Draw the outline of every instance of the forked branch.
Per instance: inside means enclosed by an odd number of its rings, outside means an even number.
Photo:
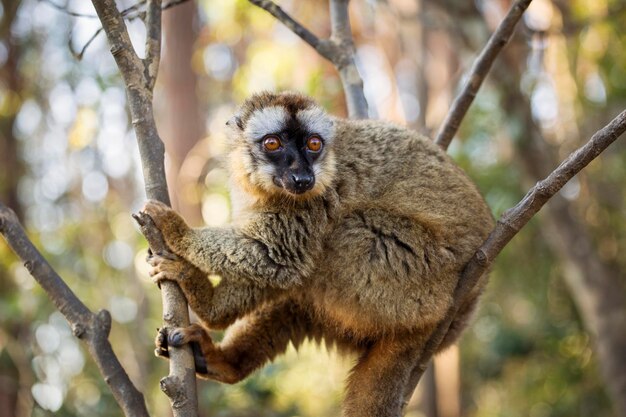
[[[4,205],[0,204],[0,232],[14,252],[20,257],[27,269],[44,290],[58,310],[63,314],[70,324],[74,335],[84,341],[91,355],[112,392],[115,399],[127,417],[145,417],[149,416],[142,393],[135,387],[113,351],[108,339],[111,326],[111,318],[108,311],[102,310],[95,314],[89,310],[67,285],[29,240],[15,213]]]
[[[525,11],[528,7],[532,0],[516,0],[509,10],[507,14],[490,38],[488,42],[474,63],[466,82],[462,90],[457,96],[447,114],[445,119],[436,136],[435,141],[440,147],[446,150],[451,142],[483,82],[491,68],[496,58],[500,52],[508,42],[513,34],[516,26]]]
[[[528,222],[543,206],[553,196],[571,179],[626,131],[626,109],[616,117],[606,126],[594,134],[586,144],[571,154],[546,178],[535,185],[518,204],[505,212],[498,221],[496,227],[463,270],[454,294],[454,301],[445,318],[438,326],[431,336],[422,353],[419,361],[411,377],[412,390],[406,393],[405,400],[410,396],[426,368],[428,363],[446,334],[464,299],[469,292],[476,284],[481,275],[486,272],[496,257],[506,245]]]
[[[329,39],[320,39],[305,27],[290,16],[279,6],[270,0],[248,0],[253,4],[265,10],[281,22],[295,34],[316,50],[320,55],[330,61],[335,67],[339,73],[346,99],[348,113],[351,118],[368,118],[368,107],[363,90],[363,82],[355,64],[355,51],[348,10],[349,0],[329,0],[331,21],[331,35]]]
[[[142,162],[147,198],[170,204],[165,174],[164,163],[164,146],[157,132],[152,109],[152,91],[158,70],[161,43],[161,0],[148,0],[145,22],[147,27],[146,58],[142,61],[136,54],[130,41],[123,17],[117,8],[114,0],[92,0],[110,44],[111,50],[125,83],[132,121],[136,134]],[[191,348],[186,347],[170,349],[170,375],[161,380],[161,388],[169,397],[175,417],[197,417],[197,403],[195,371]],[[161,286],[163,303],[163,318],[165,327],[184,327],[189,325],[189,317],[186,301],[179,287],[174,282],[164,281]],[[163,247],[154,247],[154,251],[162,251]],[[151,238],[150,244],[155,244]]]

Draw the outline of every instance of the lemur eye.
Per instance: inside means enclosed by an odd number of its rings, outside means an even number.
[[[322,146],[322,140],[317,136],[312,136],[308,138],[307,143],[307,147],[310,151],[314,152],[318,152],[321,150]]]
[[[266,151],[272,152],[276,151],[281,148],[281,143],[280,139],[276,136],[272,135],[265,137],[263,141],[263,145]]]

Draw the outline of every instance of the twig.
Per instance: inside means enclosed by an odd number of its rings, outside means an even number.
[[[449,145],[458,130],[463,119],[497,56],[503,48],[508,42],[514,32],[517,23],[532,0],[516,0],[496,30],[492,35],[471,69],[469,76],[462,90],[455,99],[436,137],[435,142],[445,150]]]
[[[321,39],[291,17],[279,6],[270,0],[249,0],[249,2],[266,11],[280,21],[295,34],[312,47],[323,57],[330,61],[338,70],[346,97],[348,113],[351,118],[366,118],[368,114],[367,104],[363,91],[363,82],[355,64],[354,53],[354,45],[350,25],[348,10],[349,0],[330,0],[331,28],[331,39]]]
[[[103,28],[100,28],[94,32],[90,38],[84,45],[79,52],[75,51],[72,45],[71,34],[68,40],[68,45],[71,53],[76,59],[80,61],[83,57],[86,51],[91,44],[98,36],[103,30]]]
[[[411,395],[428,364],[447,332],[465,297],[493,262],[496,257],[505,246],[520,230],[543,206],[554,195],[572,178],[626,131],[626,109],[616,117],[606,126],[594,134],[586,144],[571,154],[546,178],[535,185],[517,205],[503,213],[496,226],[487,239],[464,268],[454,293],[454,300],[445,317],[430,337],[422,352],[420,359],[411,376],[410,390],[405,393],[405,400]]]
[[[146,21],[152,26],[147,29],[150,38],[147,47],[147,58],[143,61],[137,57],[130,41],[123,17],[117,8],[114,0],[92,0],[110,44],[111,50],[125,83],[133,126],[136,132],[142,162],[146,193],[148,198],[170,204],[164,168],[164,146],[158,134],[155,124],[152,107],[152,90],[157,71],[160,52],[160,12],[155,9],[161,5],[159,0],[150,0]],[[196,417],[198,413],[194,362],[190,347],[186,347],[170,349],[170,375],[161,381],[161,388],[170,399],[174,417]],[[165,281],[161,286],[162,293],[164,326],[183,327],[190,325],[186,301],[179,287],[173,282]],[[152,248],[158,251],[162,248]]]
[[[51,0],[40,0],[47,4],[56,9],[68,15],[73,17],[84,18],[96,18],[99,16],[92,14],[88,14],[80,13],[69,10],[66,6],[62,5],[56,3]]]
[[[14,252],[19,256],[30,273],[46,292],[56,307],[65,317],[71,325],[74,335],[84,341],[91,355],[121,408],[126,416],[145,417],[149,416],[142,393],[136,389],[113,351],[108,339],[111,326],[111,318],[108,311],[102,310],[95,314],[90,311],[72,291],[44,258],[27,237],[14,212],[0,203],[0,232]]]
[[[141,17],[146,13],[140,9],[148,0],[139,0],[138,2],[120,11],[121,16],[127,21],[131,21],[139,17]],[[95,31],[89,39],[83,46],[80,51],[75,51],[71,43],[71,34],[68,43],[70,51],[75,58],[81,61],[87,49],[103,30],[103,28],[100,28]],[[64,6],[57,4],[50,0],[40,0],[50,5],[60,11],[70,16],[80,18],[98,18],[97,15],[79,13],[69,10]],[[189,1],[190,0],[173,0],[160,6],[160,10],[163,11]],[[148,9],[152,10],[153,20],[155,17],[156,11],[148,4]],[[147,29],[154,26],[150,24],[146,24]],[[152,37],[148,34],[146,41]],[[146,44],[146,52],[150,47]],[[158,46],[160,49],[160,41]],[[161,26],[159,22],[158,27]],[[156,79],[156,74],[154,78]]]
[[[301,24],[288,15],[282,8],[270,0],[248,0],[253,4],[265,10],[284,24],[284,25],[308,44],[319,52],[327,59],[332,61],[331,58],[325,55],[321,52],[318,49],[320,43],[320,39]]]

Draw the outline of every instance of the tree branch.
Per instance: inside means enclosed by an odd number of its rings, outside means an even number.
[[[368,118],[368,106],[364,95],[362,79],[357,69],[355,61],[355,50],[350,23],[348,8],[349,4],[349,0],[330,0],[331,34],[330,40],[335,46],[333,53],[333,62],[338,69],[345,93],[348,107],[348,112],[352,118]]]
[[[323,57],[330,61],[335,67],[339,73],[346,99],[348,113],[351,118],[368,118],[368,108],[363,91],[363,82],[355,64],[354,53],[354,45],[351,30],[348,11],[349,0],[330,0],[331,28],[331,39],[320,39],[314,34],[290,16],[279,6],[270,0],[248,0],[252,4],[265,10],[281,22],[295,34],[312,47]]]
[[[430,337],[411,376],[410,383],[410,390],[405,391],[405,402],[409,398],[432,357],[446,334],[464,299],[481,277],[489,268],[496,257],[505,246],[528,222],[543,206],[554,195],[572,178],[626,131],[626,109],[616,117],[606,126],[594,134],[586,144],[571,154],[546,178],[535,185],[518,204],[505,212],[498,221],[496,226],[487,239],[464,268],[454,293],[454,300],[445,317]]]
[[[152,92],[155,84],[159,66],[161,49],[161,0],[148,0],[147,12],[145,20],[146,32],[145,50],[146,56],[144,62],[145,68],[146,88]]]
[[[514,32],[516,25],[532,0],[516,0],[474,63],[463,89],[455,99],[436,137],[435,142],[445,150],[449,145],[459,128],[461,123],[481,86],[493,63],[500,52],[508,42]]]
[[[263,9],[280,21],[295,34],[317,51],[320,43],[320,39],[301,24],[288,15],[282,8],[270,0],[248,0],[253,4],[258,7]],[[326,59],[331,60],[329,57],[323,55]]]
[[[0,203],[0,231],[13,251],[19,256],[30,273],[45,291],[58,310],[63,314],[70,324],[74,335],[84,341],[90,353],[118,403],[126,416],[141,417],[149,416],[142,393],[135,387],[113,351],[108,339],[111,326],[111,318],[108,311],[102,310],[95,314],[90,311],[72,291],[39,252],[28,238],[17,217],[13,211]]]
[[[155,124],[152,106],[152,90],[157,72],[160,53],[160,0],[149,0],[146,22],[148,35],[146,43],[146,59],[143,61],[138,58],[132,47],[123,18],[117,8],[114,0],[92,0],[108,39],[112,52],[125,83],[132,121],[137,137],[142,162],[146,193],[148,198],[170,204],[164,168],[164,146],[158,134]],[[161,381],[161,388],[169,397],[175,417],[197,417],[197,399],[194,362],[191,350],[187,345],[181,348],[170,349],[170,375]],[[162,293],[164,325],[170,327],[184,327],[189,325],[189,317],[186,301],[179,287],[173,282],[165,281],[161,286]],[[155,247],[154,251],[162,251],[163,247]]]

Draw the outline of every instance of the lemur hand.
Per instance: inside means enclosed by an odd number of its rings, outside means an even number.
[[[154,222],[156,226],[161,232],[165,241],[170,249],[176,254],[182,256],[185,250],[184,237],[192,231],[185,222],[176,212],[166,205],[156,200],[148,200],[142,211],[148,215]]]

